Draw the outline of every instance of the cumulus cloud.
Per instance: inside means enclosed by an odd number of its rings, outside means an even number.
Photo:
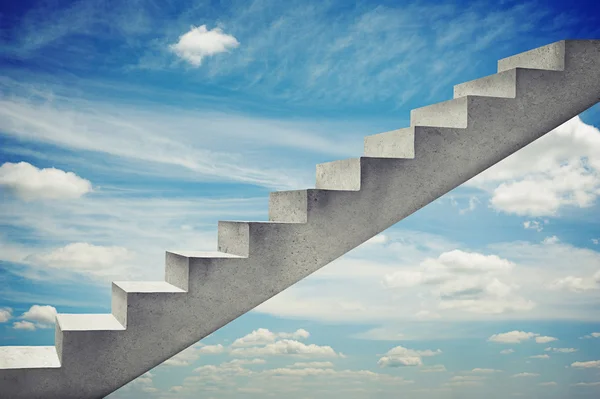
[[[537,336],[539,337],[535,337],[536,344],[537,343],[541,343],[539,344],[552,342],[558,340],[557,338],[548,336]]]
[[[13,323],[13,328],[19,330],[35,331],[36,330],[36,326],[35,324],[28,321],[17,321]]]
[[[514,377],[519,378],[524,377],[536,377],[540,375],[540,374],[535,373],[523,372],[521,373],[515,374],[510,377]]]
[[[0,308],[0,323],[3,323],[8,321],[12,316],[12,309],[7,307],[3,307],[5,308]]]
[[[436,365],[428,366],[424,366],[419,369],[420,372],[446,372],[447,370],[444,365],[438,364]]]
[[[414,366],[423,366],[422,357],[434,356],[443,353],[439,349],[435,351],[429,350],[413,350],[400,346],[398,346],[391,349],[379,359],[378,364],[381,367],[391,367]]]
[[[67,172],[54,168],[50,168],[40,169],[26,162],[13,163],[7,162],[0,166],[0,186],[5,187],[15,195],[20,198],[26,201],[50,199],[54,200],[79,198],[85,194],[92,191],[92,185],[89,181],[78,176],[72,172]]]
[[[29,310],[22,314],[21,318],[39,323],[38,328],[42,325],[51,325],[55,324],[55,322],[57,311],[55,307],[46,305],[46,306],[37,305],[33,305]]]
[[[529,357],[529,358],[536,359],[549,359],[550,357],[550,356],[546,354],[541,354],[543,355],[534,355]]]
[[[539,232],[540,232],[543,230],[543,226],[540,222],[536,221],[525,221],[523,224],[524,228],[527,229],[533,229]]]
[[[552,281],[547,285],[548,289],[555,290],[562,290],[569,291],[577,293],[598,289],[599,287],[598,283],[600,272],[592,276],[576,277],[578,276],[568,276],[561,278],[556,279]]]
[[[600,386],[600,382],[591,382],[587,383],[581,382],[579,383],[571,384],[571,386],[587,386],[585,387],[594,386]]]
[[[578,351],[578,349],[572,348],[556,348],[549,347],[545,348],[545,352],[546,351],[558,353],[573,353]]]
[[[284,355],[306,357],[336,357],[341,355],[337,353],[329,346],[321,346],[313,344],[308,345],[295,340],[283,339],[276,342],[260,347],[242,347],[234,349],[230,352],[232,356],[253,357],[258,356],[279,356]]]
[[[600,360],[596,360],[596,361],[575,362],[571,364],[572,369],[573,368],[600,368]]]
[[[561,207],[572,206],[584,208],[593,205],[600,192],[600,132],[596,127],[586,124],[577,116],[558,127],[533,143],[507,158],[471,180],[467,184],[490,190],[492,197],[490,201],[492,207],[502,212],[525,216],[539,217],[544,216],[555,216]],[[500,185],[494,186],[501,181]]]
[[[297,362],[293,364],[289,367],[302,368],[332,368],[334,363],[330,362]]]
[[[303,329],[299,329],[292,333],[274,333],[264,328],[260,328],[243,337],[236,339],[231,346],[234,347],[250,346],[263,345],[275,342],[277,338],[296,339],[306,339],[310,336],[309,332]]]
[[[471,370],[472,373],[476,373],[485,374],[492,373],[501,372],[501,370],[485,368],[475,368]]]
[[[201,343],[191,346],[180,352],[176,355],[169,359],[164,362],[163,365],[170,366],[187,366],[193,363],[203,354],[219,354],[224,352],[225,350],[224,346],[220,344],[214,345],[205,345]]]
[[[97,277],[105,277],[121,274],[122,262],[127,261],[133,258],[134,254],[125,248],[114,246],[99,246],[83,242],[69,244],[63,247],[44,253],[33,254],[26,257],[25,262],[77,272],[90,274]]]
[[[585,339],[600,338],[600,332],[594,332],[586,336],[580,337],[580,339]]]
[[[520,311],[529,310],[536,306],[533,302],[520,297],[513,292],[519,287],[512,284],[508,284],[500,280],[500,275],[506,275],[515,267],[514,263],[494,255],[486,255],[458,250],[441,253],[437,259],[427,258],[418,268],[399,271],[385,275],[383,285],[389,288],[397,288],[411,287],[419,285],[430,287],[431,292],[439,301],[439,309],[455,309],[473,313],[497,314],[512,311]],[[427,316],[431,313],[424,314],[420,312],[419,317]]]
[[[492,342],[503,343],[520,343],[528,340],[535,337],[538,337],[540,334],[529,332],[519,331],[515,330],[505,333],[495,334],[489,337],[488,341]]]
[[[371,245],[384,244],[389,241],[388,240],[388,236],[384,234],[378,234],[368,240],[364,243],[361,245]]]
[[[486,377],[480,376],[459,376],[461,375],[450,378],[451,379],[442,385],[447,386],[453,386],[457,387],[466,386],[477,386],[482,384],[482,381],[486,379]]]
[[[513,349],[506,349],[501,351],[500,350],[500,354],[504,355],[511,354],[515,352]]]
[[[215,28],[209,31],[205,25],[197,27],[193,26],[188,32],[180,36],[178,42],[169,46],[169,47],[175,54],[195,67],[199,67],[205,57],[212,56],[216,54],[227,52],[239,46],[238,40],[233,36],[225,33],[219,28]]]

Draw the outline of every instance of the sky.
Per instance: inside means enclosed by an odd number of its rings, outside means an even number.
[[[110,282],[114,280],[163,280],[165,250],[216,251],[218,220],[268,220],[268,192],[315,187],[315,164],[363,155],[363,137],[409,126],[410,110],[450,99],[454,85],[496,73],[497,60],[563,39],[600,39],[599,7],[591,1],[498,1],[494,2],[295,0],[200,1],[160,0],[19,1],[0,5],[0,346],[53,345],[55,313],[110,313]],[[596,105],[494,166],[107,397],[112,398],[291,398],[482,398],[595,398],[600,396],[600,174],[600,106]]]

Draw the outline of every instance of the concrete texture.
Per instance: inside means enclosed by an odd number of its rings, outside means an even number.
[[[317,165],[316,188],[272,193],[269,199],[269,222],[218,222],[218,253],[167,252],[165,282],[113,282],[112,315],[57,315],[55,350],[51,347],[0,347],[0,398],[20,399],[53,398],[102,398],[379,233],[600,101],[600,40],[575,40],[556,43],[501,60],[498,69],[501,73],[455,86],[453,100],[413,110],[410,127],[366,137],[365,156]]]

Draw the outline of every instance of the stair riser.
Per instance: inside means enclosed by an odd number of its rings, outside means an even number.
[[[561,42],[554,43],[506,58],[498,61],[498,72],[502,72],[510,69],[519,67],[522,68],[545,69],[561,71],[565,69],[565,41],[559,41]]]
[[[355,191],[360,190],[360,180],[359,176],[360,164],[356,159],[348,159],[320,164],[316,166],[316,189],[343,190]]]
[[[436,104],[411,110],[410,121],[411,126],[432,126],[441,127],[466,128],[471,115],[468,114],[468,98],[465,97]]]
[[[250,228],[248,223],[241,222],[218,221],[218,251],[241,256],[249,256],[249,237]]]
[[[274,221],[290,223],[306,223],[308,220],[307,209],[308,211],[308,198],[311,194],[311,190],[295,190],[293,191],[271,192],[269,198],[269,221]]]
[[[489,96],[496,97],[515,98],[517,95],[517,78],[518,70],[514,69],[497,74],[478,79],[454,86],[454,99],[469,95],[474,96]]]
[[[364,144],[364,156],[369,157],[394,158],[414,158],[414,127],[410,127],[365,137]]]
[[[189,258],[187,257],[172,253],[166,252],[165,261],[165,281],[173,285],[186,291],[189,289]]]

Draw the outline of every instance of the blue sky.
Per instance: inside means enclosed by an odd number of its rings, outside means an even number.
[[[53,345],[55,313],[109,313],[111,280],[162,280],[165,250],[216,250],[217,220],[267,220],[269,191],[315,187],[315,164],[362,155],[364,136],[408,126],[411,109],[450,99],[453,85],[495,73],[498,59],[567,38],[600,38],[599,7],[591,2],[498,2],[300,1],[87,1],[12,2],[0,6],[0,305],[0,345]],[[209,391],[206,397],[395,398],[400,394],[413,398],[598,397],[600,393],[600,203],[600,106],[595,106],[515,154],[113,394],[110,398],[194,398]],[[445,284],[427,283],[430,272],[443,269],[451,274]],[[475,280],[451,272],[456,265],[481,270]]]

